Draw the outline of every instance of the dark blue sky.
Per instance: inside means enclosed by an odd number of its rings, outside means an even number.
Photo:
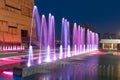
[[[59,31],[61,25],[61,21],[62,17],[63,17],[67,18],[70,22],[71,23],[78,22],[76,23],[81,25],[85,22],[87,22],[97,30],[97,32],[101,33],[108,32],[116,33],[116,32],[120,31],[120,0],[35,0],[35,6],[36,4],[39,10],[39,13],[40,15],[45,14],[47,17],[49,13],[51,13],[55,16],[56,22],[56,27]]]

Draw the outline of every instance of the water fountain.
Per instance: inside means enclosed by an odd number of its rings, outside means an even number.
[[[59,59],[62,59],[63,57],[63,48],[61,44],[60,47],[60,54]]]
[[[70,46],[70,25],[68,21],[67,24],[67,47],[68,45],[67,50],[67,56],[70,57],[71,57],[71,53]]]
[[[98,40],[98,34],[93,32],[88,29],[87,30],[87,41],[85,45],[85,28],[84,28],[79,25],[77,26],[76,22],[75,24],[74,22],[73,35],[73,43],[71,47],[70,44],[70,26],[68,20],[64,18],[62,19],[61,36],[61,42],[62,42],[60,46],[60,48],[59,57],[56,57],[55,44],[55,19],[53,15],[49,14],[48,21],[48,26],[47,23],[45,16],[46,15],[42,15],[41,21],[40,23],[40,19],[38,11],[36,6],[34,6],[32,19],[31,28],[30,41],[29,50],[28,61],[28,65],[29,67],[34,63],[33,58],[33,48],[31,43],[33,42],[32,36],[33,30],[32,32],[34,25],[35,27],[34,22],[35,20],[36,26],[36,34],[37,40],[39,44],[39,49],[40,47],[39,52],[38,63],[40,64],[43,60],[42,61],[41,54],[42,53],[46,54],[45,60],[44,60],[45,62],[49,62],[53,60],[57,60],[58,58],[61,59],[64,57],[65,58],[80,54],[81,53],[85,53],[93,50],[97,50]],[[44,50],[44,52],[42,52],[40,51]],[[73,50],[72,52],[71,54],[71,50]],[[52,53],[54,54],[51,54]],[[52,55],[54,56],[51,56]]]
[[[99,37],[97,32],[95,35],[95,40],[96,50],[98,50],[99,41]]]
[[[83,53],[85,53],[85,47],[86,49],[85,40],[85,28],[81,29],[83,30],[82,33],[82,43]]]
[[[65,37],[64,33],[65,35],[64,26],[65,20],[66,19],[62,18],[62,22],[61,33],[61,40],[60,51],[64,51],[64,45],[65,41],[64,37]],[[60,54],[60,57],[64,57],[64,54],[63,56],[61,52]],[[63,50],[61,50],[62,48]]]
[[[89,52],[89,29],[87,29],[87,52]]]
[[[70,49],[70,45],[68,45],[68,50],[67,57],[71,57]]]
[[[74,55],[77,55],[77,25],[78,24],[74,23],[73,34],[73,41],[74,51]]]
[[[80,55],[82,52],[82,45],[80,43]]]
[[[61,31],[62,29],[61,36],[62,45],[64,49],[64,58],[66,58],[68,54],[69,56],[70,54],[70,49],[68,52],[68,45],[70,48],[69,44],[70,46],[70,37],[69,26],[69,22],[67,21],[68,20],[63,18],[62,21],[62,27]]]
[[[42,15],[41,23],[40,30],[40,52],[41,50],[45,50],[44,54],[45,53],[49,53],[47,52],[48,48],[47,50],[48,44],[48,35],[47,24],[46,20],[45,15]],[[47,56],[48,55],[50,54],[46,54],[46,58],[45,62],[46,61],[48,57]],[[40,56],[39,55],[39,57],[40,57]]]
[[[78,46],[74,45],[74,54],[72,55],[77,55],[77,47]]]
[[[51,14],[49,14],[49,31],[48,38],[49,36],[48,40],[48,44],[53,51],[53,56],[54,54],[53,59],[54,60],[56,60],[55,47],[55,23],[54,16],[51,16]]]
[[[80,40],[81,42],[80,37],[80,25],[78,25],[78,29],[77,38],[78,36],[77,41],[77,53],[80,54]]]
[[[40,23],[39,14],[36,6],[34,6],[33,11],[32,19],[31,26],[31,30],[30,34],[31,32],[30,37],[29,50],[28,58],[28,62],[27,66],[30,67],[33,61],[33,49],[31,44],[32,42],[32,38],[33,36],[32,35],[33,31],[32,30],[34,26],[34,19],[36,19],[36,24],[37,22],[38,27],[36,27],[36,30],[38,30],[37,32],[39,32],[40,28]],[[39,35],[38,33],[37,37]],[[37,28],[38,28],[39,29],[37,29]],[[32,61],[32,62],[31,63],[31,61]]]
[[[65,58],[76,56],[79,54],[85,53],[89,51],[97,50],[98,48],[98,42],[99,38],[97,33],[93,32],[90,30],[84,31],[86,30],[85,28],[80,26],[79,24],[77,27],[77,23],[74,23],[73,32],[72,38],[73,42],[70,42],[70,24],[67,19],[63,18],[62,18],[61,35],[61,43],[59,49],[58,47],[59,51],[58,53],[56,52],[55,41],[55,19],[53,15],[49,14],[48,21],[48,25],[47,23],[45,15],[42,15],[41,19],[40,19],[38,11],[36,6],[34,6],[33,11],[31,26],[30,39],[28,55],[28,58],[27,67],[21,70],[25,70],[22,72],[24,75],[24,77],[37,73],[40,71],[47,69],[56,67],[56,64],[58,65],[59,61],[56,63],[53,63],[56,62],[55,60],[61,59],[66,60]],[[35,42],[39,48],[38,57],[33,58],[33,48],[32,44],[34,43],[34,36],[36,36],[36,41]],[[87,40],[84,39],[86,39],[85,32],[87,32]],[[4,46],[4,50],[7,50],[6,46],[5,48]],[[41,64],[44,62],[46,62],[45,64]],[[36,35],[34,34],[32,34],[36,32]],[[29,70],[32,69],[33,69],[33,71]],[[72,47],[71,45],[70,43],[72,43]],[[19,46],[20,48],[22,47],[20,46]],[[32,31],[35,30],[37,31]],[[17,46],[16,49],[18,48]],[[37,64],[36,62],[37,59]],[[51,61],[55,61],[53,62]],[[88,42],[85,42],[86,41]],[[52,63],[49,63],[50,62]],[[38,70],[39,69],[41,70]]]
[[[45,61],[46,62],[51,62],[50,55],[50,46],[48,44],[47,51],[47,55]]]
[[[33,50],[32,46],[29,46],[29,53],[28,58],[28,62],[27,66],[30,67],[33,63]]]

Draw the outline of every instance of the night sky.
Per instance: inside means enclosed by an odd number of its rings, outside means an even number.
[[[86,22],[88,23],[98,31],[96,32],[102,33],[107,32],[114,33],[118,33],[116,32],[120,31],[120,0],[35,0],[35,4],[38,8],[40,16],[43,14],[45,14],[47,18],[48,16],[48,14],[51,13],[55,16],[56,24],[56,29],[60,30],[61,26],[61,21],[62,17],[63,17],[67,18],[70,22],[72,25],[75,21],[76,23],[81,25]]]

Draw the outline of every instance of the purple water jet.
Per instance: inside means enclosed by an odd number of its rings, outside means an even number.
[[[73,43],[74,51],[74,55],[78,54],[77,53],[77,25],[78,24],[74,23],[73,34]]]
[[[28,60],[27,66],[30,67],[33,63],[33,50],[32,46],[29,46],[29,49]]]
[[[60,50],[59,59],[62,59],[63,57],[63,48],[61,44],[60,46]]]
[[[47,53],[46,57],[45,62],[51,62],[50,55],[50,46],[48,44],[47,49]]]
[[[68,45],[70,45],[70,38],[69,34],[70,36],[69,29],[69,22],[67,21],[68,20],[63,18],[62,21],[62,26],[61,37],[62,45],[64,49],[64,58],[66,58],[68,54],[69,55],[71,54],[69,53],[68,52]]]
[[[31,43],[34,42],[34,39],[31,38],[33,38],[32,34],[33,36],[33,31],[34,29],[32,28],[35,28],[35,24],[34,21],[36,21],[37,27],[36,28],[36,32],[35,30],[36,34],[37,40],[40,41],[39,36],[40,38],[40,19],[38,11],[36,6],[34,6],[33,11],[32,18],[31,27],[30,38],[29,49],[28,53],[29,51],[28,58],[28,66],[30,67],[33,62],[33,49]]]
[[[78,37],[77,40],[77,52],[79,55],[80,51],[80,25],[78,26],[77,37]]]
[[[49,25],[49,32],[48,36],[49,34],[49,40],[48,38],[49,42],[48,43],[53,51],[54,55],[53,59],[56,60],[55,47],[55,23],[54,16],[51,16],[51,19],[50,24],[52,25]]]
[[[68,51],[67,55],[68,53],[67,57],[71,57],[70,49],[70,45],[68,45]]]

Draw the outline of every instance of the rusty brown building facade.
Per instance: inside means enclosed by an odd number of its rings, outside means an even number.
[[[21,44],[23,42],[28,40],[30,34],[30,30],[32,15],[33,8],[34,4],[34,0],[0,0],[0,44],[8,45],[9,44]]]

